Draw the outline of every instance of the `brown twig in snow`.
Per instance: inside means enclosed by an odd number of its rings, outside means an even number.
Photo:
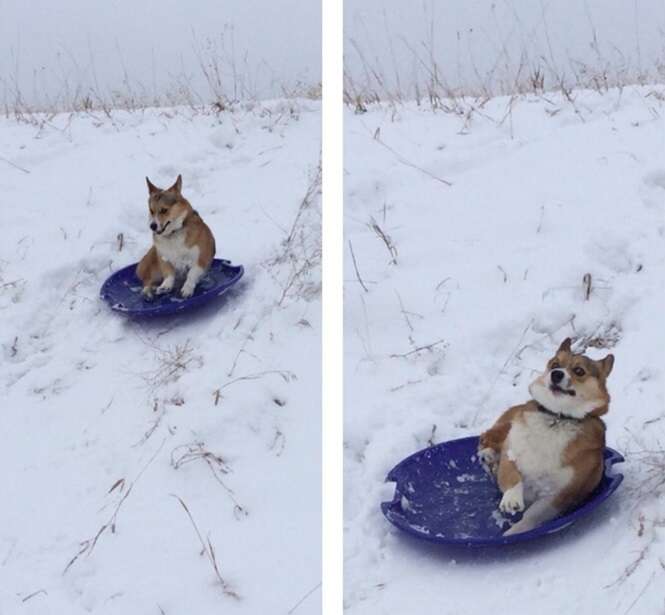
[[[118,515],[122,506],[129,496],[139,480],[161,451],[166,441],[165,439],[139,472],[124,494],[119,500],[114,508],[113,512],[107,521],[100,527],[95,536],[80,543],[79,551],[72,557],[63,570],[63,576],[67,572],[76,561],[83,555],[89,556],[94,549],[100,537],[110,528],[111,533],[115,533],[116,524]],[[109,493],[114,489],[112,488]]]
[[[292,615],[301,604],[305,602],[305,600],[317,590],[322,586],[321,582],[320,582],[312,588],[287,612],[287,615]]]
[[[20,166],[8,159],[1,156],[0,155],[0,160],[6,163],[16,169],[26,174],[30,174],[30,171]]]
[[[415,347],[415,342],[413,336],[414,329],[409,317],[409,313],[405,310],[400,294],[396,291],[395,291],[400,306],[400,310],[407,326],[409,330],[409,334],[408,338],[411,345]]]
[[[592,277],[590,273],[586,273],[583,277],[584,291],[585,297],[585,301],[589,301],[592,289]]]
[[[654,571],[647,582],[643,588],[628,608],[624,613],[624,615],[628,615],[637,603],[642,597],[655,578],[656,573]]]
[[[378,143],[393,154],[400,163],[404,165],[419,171],[434,180],[448,186],[453,186],[452,182],[444,179],[432,173],[423,167],[419,166],[405,158],[391,147],[384,142],[380,137],[373,140]]]
[[[208,536],[205,541],[189,509],[183,500],[175,494],[171,494],[174,498],[178,500],[185,511],[192,525],[201,544],[202,550],[212,567],[216,577],[221,585],[222,590],[225,595],[234,599],[239,600],[240,598],[239,594],[234,590],[231,587],[221,574],[214,549]]]
[[[633,574],[644,560],[649,550],[650,544],[648,544],[642,548],[635,559],[628,565],[617,579],[611,583],[603,587],[605,590],[622,584]]]
[[[233,374],[237,366],[237,363],[240,357],[245,351],[246,346],[249,342],[254,340],[253,336],[256,332],[261,322],[263,321],[264,317],[260,317],[249,332],[245,337],[241,346],[234,358],[232,365],[227,375],[229,377],[233,376]]]
[[[370,220],[369,226],[384,243],[390,255],[392,264],[397,265],[397,257],[398,253],[396,248],[393,243],[391,238],[386,234],[373,217]]]
[[[445,340],[441,339],[433,343],[417,347],[412,350],[405,353],[399,354],[391,354],[389,358],[406,358],[412,355],[426,350],[429,351],[433,350],[435,347],[445,343]]]
[[[365,292],[369,292],[368,288],[364,283],[360,274],[359,271],[355,255],[353,249],[351,240],[348,241],[353,264],[357,279],[361,286],[365,291]]]
[[[268,370],[235,378],[234,378],[223,385],[216,390],[216,397],[218,392],[237,382],[243,381],[254,380],[273,374],[278,375],[287,383],[297,379],[296,375],[294,373],[287,370]]]
[[[207,465],[216,481],[222,486],[234,506],[233,512],[237,520],[249,514],[246,508],[239,503],[235,496],[235,492],[223,481],[220,475],[231,473],[231,468],[221,456],[206,450],[203,442],[195,442],[190,444],[181,445],[173,449],[171,453],[171,464],[173,468],[177,470],[184,465],[193,461],[200,460],[204,461]]]
[[[48,596],[48,592],[43,589],[41,589],[31,593],[23,598],[22,597],[22,602],[24,603],[28,601],[34,597],[41,594]]]

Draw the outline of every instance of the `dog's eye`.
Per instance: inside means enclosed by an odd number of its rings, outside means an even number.
[[[163,214],[167,213],[167,209],[165,208],[161,208],[159,213],[162,214]]]
[[[558,361],[553,361],[551,365],[551,369],[556,369],[560,368],[560,365]]]
[[[585,374],[586,373],[584,369],[580,367],[576,367],[573,371],[578,377],[583,377]]]

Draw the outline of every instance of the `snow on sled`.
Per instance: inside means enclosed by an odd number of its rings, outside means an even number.
[[[234,266],[228,260],[214,259],[209,269],[199,282],[193,295],[187,299],[180,297],[177,291],[163,295],[155,296],[151,299],[145,298],[142,293],[142,284],[136,274],[136,264],[128,266],[112,274],[104,283],[100,292],[100,297],[114,310],[133,317],[149,317],[169,315],[202,305],[219,296],[230,288],[243,276],[244,270],[243,266]]]
[[[391,470],[385,481],[396,483],[392,501],[382,503],[381,508],[386,518],[395,526],[413,536],[442,544],[475,547],[502,545],[522,542],[557,532],[569,526],[581,517],[592,512],[616,491],[623,479],[623,475],[612,471],[613,465],[625,461],[619,453],[609,448],[604,450],[605,470],[601,482],[588,499],[576,508],[532,530],[504,537],[503,532],[521,518],[521,514],[506,517],[498,510],[501,494],[493,478],[487,474],[476,456],[478,437],[469,437],[439,444],[420,451],[405,459]]]

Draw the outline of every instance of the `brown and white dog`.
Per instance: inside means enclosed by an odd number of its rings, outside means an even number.
[[[149,226],[153,233],[153,246],[138,264],[136,272],[143,285],[143,294],[149,299],[154,293],[161,294],[172,292],[177,280],[184,280],[180,292],[182,298],[189,298],[193,293],[197,284],[209,267],[215,254],[215,241],[211,231],[191,205],[181,194],[182,178],[180,174],[173,186],[164,190],[156,187],[146,178],[149,194]]]
[[[532,398],[529,402],[509,409],[480,438],[478,455],[481,461],[496,479],[503,495],[499,507],[504,514],[524,511],[523,518],[506,531],[505,535],[525,532],[555,517],[583,501],[598,485],[604,469],[605,424],[599,417],[607,412],[610,398],[605,384],[614,364],[613,354],[597,361],[571,351],[571,339],[567,338],[548,362],[545,371],[528,387]]]

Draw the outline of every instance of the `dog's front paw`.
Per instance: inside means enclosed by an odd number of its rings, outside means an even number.
[[[149,286],[145,286],[144,288],[143,286],[141,293],[145,301],[151,301],[154,297],[154,295],[153,288]]]
[[[195,288],[193,285],[184,284],[180,292],[181,297],[185,299],[189,298],[193,295]]]
[[[493,449],[488,447],[486,448],[482,448],[478,450],[477,455],[480,462],[483,467],[488,473],[495,476],[498,468],[499,454]]]
[[[173,290],[174,282],[174,278],[171,276],[167,276],[162,282],[156,289],[155,291],[157,295],[161,295],[169,293]]]
[[[522,512],[525,508],[523,494],[523,486],[521,482],[504,492],[500,505],[499,506],[500,511],[507,514],[514,514],[518,512]]]

